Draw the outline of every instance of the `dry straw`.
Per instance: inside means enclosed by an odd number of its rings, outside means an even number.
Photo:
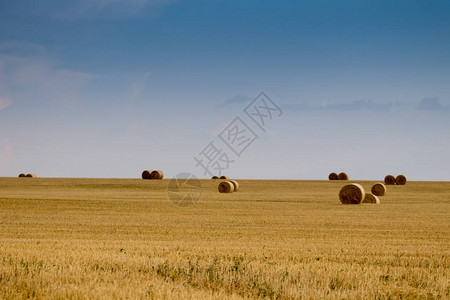
[[[388,185],[394,185],[395,183],[395,177],[392,175],[387,175],[384,180],[385,184]]]
[[[348,180],[349,178],[347,174],[343,172],[342,172],[338,175],[338,179],[341,180]]]
[[[153,171],[152,171],[150,175],[151,177],[151,179],[163,179],[164,175],[162,171],[160,170],[155,170]]]
[[[226,180],[230,179],[230,178],[224,175],[219,177],[221,178],[219,179],[225,179]]]
[[[339,180],[338,174],[334,173],[330,173],[328,178],[330,179],[328,180]]]
[[[239,191],[239,183],[235,180],[230,180],[228,181],[232,183],[234,187],[234,191],[236,192]]]
[[[376,204],[380,204],[380,202],[379,198],[375,195],[368,193],[364,195],[366,196],[365,197],[363,201],[361,202],[364,203],[369,203]]]
[[[21,174],[20,173],[18,177],[26,177],[26,175],[22,173]]]
[[[403,175],[398,175],[395,179],[396,184],[399,185],[405,185],[407,181],[406,177]]]
[[[34,174],[27,174],[26,177],[32,178],[36,178],[37,176]]]
[[[151,172],[153,171],[149,170],[144,170],[142,173],[142,179],[151,179]]]
[[[361,185],[357,184],[350,184],[343,186],[339,193],[339,197],[342,204],[360,204],[361,202],[365,197],[365,193],[364,189]]]
[[[213,176],[212,179],[219,179],[219,177],[217,176]]]
[[[377,183],[373,185],[371,189],[372,194],[376,196],[384,196],[386,192],[386,186],[382,183]]]
[[[225,182],[221,182],[218,187],[218,191],[221,193],[232,193],[234,190],[234,185],[232,183],[228,181],[223,181]]]

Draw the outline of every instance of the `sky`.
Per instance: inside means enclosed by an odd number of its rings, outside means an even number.
[[[83,177],[136,178],[145,169],[162,169],[169,178],[188,171],[201,179],[217,173],[235,178],[264,179],[327,179],[330,172],[346,172],[351,179],[372,180],[383,179],[386,174],[405,174],[409,180],[450,181],[450,1],[354,1],[136,0],[0,1],[0,177],[14,177],[21,173],[34,173],[41,177]],[[263,128],[247,112],[256,106],[265,122]],[[242,143],[243,152],[233,148]]]

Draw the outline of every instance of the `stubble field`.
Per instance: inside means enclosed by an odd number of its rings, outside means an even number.
[[[220,195],[217,191],[218,181],[202,180],[203,194],[195,206],[184,208],[176,207],[167,197],[167,180],[98,179],[0,178],[0,298],[157,298],[204,298],[337,299],[398,299],[403,298],[450,299],[450,182],[409,182],[404,186],[388,186],[387,196],[381,197],[381,204],[341,205],[337,195],[344,182],[337,181],[282,181],[240,180],[240,192]],[[351,181],[362,184],[368,192],[375,181]]]

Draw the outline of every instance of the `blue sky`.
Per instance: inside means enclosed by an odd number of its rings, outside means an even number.
[[[351,179],[381,179],[389,173],[396,175],[402,173],[412,180],[449,180],[450,158],[450,2],[444,1],[226,1],[141,0],[0,1],[0,176],[16,176],[22,172],[32,172],[44,177],[137,177],[143,169],[163,169],[169,178],[183,171],[206,177],[193,160],[212,140],[221,145],[217,136],[236,116],[243,116],[243,110],[262,90],[283,109],[283,115],[271,121],[266,131],[256,131],[258,138],[224,173],[237,178],[326,179],[330,172],[347,172]]]

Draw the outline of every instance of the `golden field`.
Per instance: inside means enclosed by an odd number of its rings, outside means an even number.
[[[167,197],[167,180],[107,179],[0,178],[0,299],[19,298],[119,298],[124,299],[153,298],[230,299],[253,298],[280,299],[446,299],[450,298],[450,182],[409,182],[404,186],[387,186],[387,195],[380,198],[382,204],[341,205],[337,197],[343,181],[285,181],[239,180],[240,192],[221,194],[216,191],[219,181],[202,180],[203,191],[200,199],[194,206],[183,208],[174,205]],[[350,181],[359,183],[369,192],[374,181]]]

